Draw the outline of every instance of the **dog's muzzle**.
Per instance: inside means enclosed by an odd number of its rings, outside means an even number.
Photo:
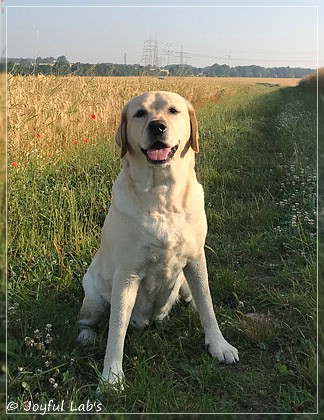
[[[148,149],[141,149],[144,154],[149,162],[155,164],[162,164],[167,162],[172,159],[175,153],[178,148],[178,145],[171,147],[165,141],[168,129],[167,124],[164,120],[153,120],[148,123],[147,129],[151,145]]]

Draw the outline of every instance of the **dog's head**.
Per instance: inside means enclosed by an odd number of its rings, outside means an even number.
[[[163,166],[167,164],[177,157],[184,157],[190,147],[198,153],[198,131],[197,122],[194,110],[191,104],[181,96],[175,93],[162,91],[149,92],[131,99],[124,107],[122,111],[121,122],[116,135],[116,141],[121,149],[121,158],[127,154],[141,156],[151,164]]]

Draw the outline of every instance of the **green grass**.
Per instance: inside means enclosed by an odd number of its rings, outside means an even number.
[[[109,393],[100,399],[104,412],[133,413],[263,413],[267,412],[302,413],[316,412],[316,202],[316,97],[310,92],[302,92],[297,88],[282,89],[254,86],[249,92],[208,104],[199,110],[201,152],[197,157],[198,178],[205,188],[206,208],[209,226],[206,248],[211,290],[218,319],[225,337],[240,350],[240,362],[235,366],[221,366],[206,353],[198,315],[182,303],[174,308],[168,321],[152,326],[140,333],[130,330],[125,341],[124,368],[126,376],[126,391],[121,394]],[[77,333],[76,320],[83,296],[82,277],[98,246],[101,228],[110,203],[111,186],[119,170],[118,150],[111,141],[99,139],[95,145],[81,144],[57,158],[30,161],[27,166],[9,167],[8,264],[9,275],[8,328],[9,379],[8,400],[18,402],[17,412],[24,412],[24,403],[65,402],[64,408],[96,400],[97,375],[102,369],[107,333],[104,327],[97,345],[79,349],[75,344]]]

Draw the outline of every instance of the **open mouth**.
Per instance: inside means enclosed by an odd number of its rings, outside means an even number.
[[[178,148],[178,145],[172,147],[168,147],[163,143],[159,141],[158,141],[154,143],[150,149],[141,149],[144,154],[149,162],[155,164],[163,164],[167,162],[172,159]]]

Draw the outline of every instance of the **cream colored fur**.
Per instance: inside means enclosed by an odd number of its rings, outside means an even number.
[[[129,324],[141,328],[147,325],[152,320],[162,320],[169,312],[179,295],[189,302],[192,298],[200,316],[209,352],[221,362],[234,363],[239,360],[237,350],[225,340],[217,324],[209,289],[204,247],[207,225],[204,209],[204,196],[202,187],[197,181],[194,168],[195,155],[198,151],[198,129],[194,110],[188,102],[177,94],[169,92],[149,92],[131,100],[123,109],[120,126],[116,135],[116,140],[121,149],[122,169],[113,186],[111,206],[103,227],[100,247],[84,277],[83,284],[85,296],[80,313],[79,323],[81,330],[78,339],[84,344],[94,340],[96,335],[94,328],[101,318],[106,316],[110,306],[109,332],[102,376],[102,381],[117,385],[123,378],[122,360],[125,335]],[[154,142],[149,125],[152,121],[164,121],[166,128],[161,138],[168,148],[177,147],[174,157],[164,163],[151,163],[143,152],[151,147]]]

